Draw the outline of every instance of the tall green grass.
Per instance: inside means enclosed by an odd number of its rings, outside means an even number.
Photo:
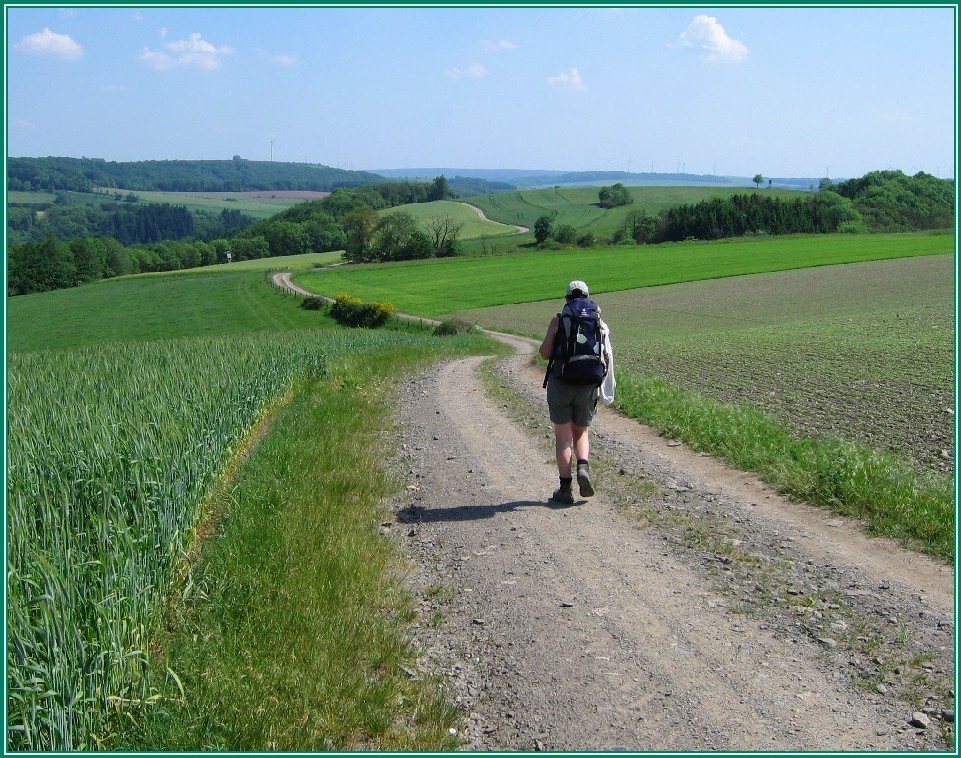
[[[374,350],[342,363],[330,378],[307,388],[273,422],[270,433],[253,451],[224,495],[223,520],[192,570],[193,591],[175,604],[178,623],[162,641],[164,655],[154,665],[178,671],[188,697],[182,698],[173,682],[166,688],[169,698],[150,711],[139,733],[128,733],[124,747],[169,751],[229,750],[282,751],[451,749],[457,745],[448,730],[457,726],[458,712],[430,682],[409,674],[417,669],[417,656],[401,626],[414,612],[399,582],[404,570],[393,542],[377,530],[386,517],[384,501],[398,486],[385,472],[384,457],[391,454],[392,384],[434,352],[425,339],[403,351]]]
[[[301,331],[282,335],[266,334],[115,344],[65,351],[8,355],[7,603],[8,746],[14,750],[86,750],[110,746],[111,720],[154,701],[159,693],[148,675],[149,646],[161,616],[162,602],[191,541],[206,494],[266,408],[305,378],[322,376],[345,355],[366,354],[375,348],[408,343],[413,336],[396,333]]]

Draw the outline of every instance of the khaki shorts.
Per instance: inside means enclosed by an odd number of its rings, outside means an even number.
[[[575,426],[585,428],[589,427],[595,412],[598,387],[593,385],[583,386],[568,384],[552,376],[548,381],[547,398],[550,420],[555,424],[564,424],[573,422]]]

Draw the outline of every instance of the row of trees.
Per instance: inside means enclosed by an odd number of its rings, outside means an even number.
[[[459,253],[457,238],[460,227],[448,218],[432,219],[422,229],[411,215],[400,211],[379,216],[377,212],[399,204],[443,199],[451,195],[445,178],[441,176],[430,182],[415,183],[393,182],[371,187],[337,190],[326,198],[299,204],[270,218],[256,223],[236,211],[224,210],[220,217],[220,228],[231,233],[207,241],[190,235],[191,214],[185,209],[162,204],[145,204],[116,210],[116,216],[109,215],[95,234],[79,234],[71,241],[61,241],[52,234],[41,240],[9,245],[8,254],[8,294],[14,295],[75,286],[124,274],[178,270],[228,261],[227,252],[233,261],[316,252],[347,250],[348,261],[395,260],[450,256]],[[164,230],[183,239],[158,239]],[[129,244],[131,240],[151,239],[148,244]]]
[[[218,213],[211,211],[190,211],[186,207],[157,203],[138,204],[136,197],[131,201],[91,204],[70,202],[65,193],[58,193],[58,198],[52,205],[40,206],[33,204],[9,205],[7,218],[8,244],[41,241],[51,236],[61,240],[68,240],[80,237],[111,236],[126,245],[150,243],[155,241],[186,238],[208,240],[234,235],[253,224],[254,220],[237,209],[224,209]]]
[[[118,188],[134,191],[208,191],[301,190],[328,191],[341,187],[354,187],[382,182],[385,178],[369,172],[344,170],[316,164],[245,160],[238,155],[229,160],[187,160],[120,162],[109,162],[102,159],[54,157],[30,158],[7,158],[7,188],[12,191],[50,191],[67,190],[91,192],[97,187]]]
[[[645,220],[641,229],[632,229],[632,238],[639,242],[675,241],[689,238],[712,239],[755,233],[775,234],[849,232],[903,232],[917,230],[951,228],[954,224],[955,185],[952,180],[941,179],[922,171],[912,176],[896,170],[870,172],[862,177],[835,184],[829,179],[821,179],[819,192],[794,200],[785,200],[760,194],[742,195],[672,208],[664,212],[653,225]]]
[[[692,238],[708,240],[762,233],[767,234],[827,233],[839,231],[861,232],[868,231],[861,217],[850,201],[832,192],[822,192],[790,201],[759,194],[740,194],[725,198],[716,198],[691,205],[683,205],[668,209],[656,220],[652,233],[648,224],[634,231],[645,236],[649,233],[651,238],[634,241],[649,242],[680,241]]]
[[[16,245],[9,248],[7,261],[8,295],[26,294],[76,286],[118,276],[135,273],[186,269],[223,261],[229,246],[226,240],[211,242],[194,242],[172,241],[143,246],[126,247],[116,240],[109,238],[79,238],[66,243],[51,237],[41,242]],[[265,245],[261,253],[267,253]]]
[[[224,209],[218,213],[210,211],[192,211],[183,206],[158,203],[141,203],[133,192],[100,202],[79,202],[65,191],[60,191],[52,204],[12,204],[8,209],[8,243],[39,242],[51,236],[64,240],[82,237],[111,237],[126,245],[146,244],[164,240],[195,239],[207,241],[235,236],[255,224],[254,219],[235,209]],[[432,182],[388,182],[352,190],[340,189],[325,205],[334,216],[341,216],[361,204],[378,210],[405,204],[447,199],[453,195],[445,177],[439,176]],[[299,221],[294,215],[287,220]]]
[[[340,169],[318,164],[265,161],[252,161],[235,156],[230,160],[180,160],[121,162],[109,162],[102,159],[54,157],[28,158],[7,158],[7,186],[9,191],[61,191],[94,192],[100,188],[121,189],[128,191],[179,191],[232,192],[286,190],[332,191],[339,188],[353,188],[372,185],[384,185],[386,177],[371,172]],[[513,185],[502,182],[491,182],[477,178],[456,176],[449,182],[458,194],[469,195],[513,189]]]
[[[650,215],[644,209],[633,210],[625,218],[623,226],[615,232],[611,241],[616,244],[621,243],[648,244],[693,239],[710,240],[754,234],[827,233],[838,231],[867,231],[863,221],[850,201],[834,193],[825,192],[795,200],[785,200],[754,193],[714,199],[670,208],[657,215]],[[587,247],[597,243],[592,232],[578,233],[576,228],[568,224],[555,225],[555,215],[543,215],[534,224],[535,241],[539,246],[572,245]]]
[[[710,240],[751,234],[846,233],[889,232],[950,228],[954,223],[954,183],[922,172],[909,176],[900,171],[879,171],[837,184],[826,178],[819,181],[819,191],[791,200],[756,192],[741,194],[673,207],[653,216],[642,209],[630,211],[610,242],[643,244],[692,239]],[[594,243],[590,232],[579,233],[572,225],[556,225],[556,215],[543,215],[534,224],[535,241],[539,246],[568,245],[589,246]],[[622,185],[602,188],[598,196],[604,205],[624,196],[617,192]],[[759,174],[753,179],[758,186],[766,179]]]
[[[588,230],[580,232],[572,224],[555,224],[556,214],[551,213],[537,218],[533,228],[536,244],[541,247],[566,246],[576,245],[580,247],[590,247],[596,245],[599,241],[593,231]]]
[[[228,262],[228,252],[232,261],[256,259],[291,254],[289,245],[303,244],[303,239],[299,235],[285,236],[281,227],[261,235],[209,241],[165,241],[147,245],[125,246],[113,238],[80,238],[64,243],[52,237],[37,243],[25,243],[9,247],[7,259],[8,295],[27,294],[77,286],[127,274],[182,270]],[[304,244],[300,252],[311,252]]]
[[[461,227],[449,217],[438,217],[427,220],[425,229],[407,212],[397,211],[379,215],[373,209],[363,208],[352,212],[345,217],[343,222],[347,233],[344,258],[351,263],[379,262],[449,257],[459,255],[458,235]]]

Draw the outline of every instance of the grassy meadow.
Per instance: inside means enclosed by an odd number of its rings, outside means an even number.
[[[9,298],[7,302],[7,346],[9,351],[19,352],[81,346],[113,341],[136,342],[178,336],[239,334],[260,330],[278,331],[309,328],[317,324],[317,315],[299,308],[301,299],[294,296],[278,297],[276,291],[264,285],[268,270],[308,271],[340,260],[340,253],[315,254],[244,261],[160,274],[142,274],[104,281],[81,287]]]
[[[521,255],[462,258],[400,263],[341,266],[298,276],[296,280],[308,290],[331,296],[344,292],[369,301],[389,301],[405,312],[434,317],[475,308],[555,299],[570,279],[586,279],[597,294],[644,287],[835,264],[950,253],[954,246],[953,236],[945,232],[893,235],[804,235],[768,238],[742,238],[712,242],[688,242],[657,245],[529,252]]]

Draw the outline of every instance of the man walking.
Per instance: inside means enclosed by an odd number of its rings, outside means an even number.
[[[552,320],[539,350],[541,357],[549,361],[545,382],[550,419],[554,425],[556,459],[560,485],[550,499],[561,504],[574,504],[572,487],[575,461],[579,493],[582,497],[594,496],[589,463],[589,428],[595,412],[598,397],[608,404],[614,401],[614,378],[613,355],[607,326],[600,317],[600,308],[590,299],[588,285],[576,279],[568,284],[565,307]]]

